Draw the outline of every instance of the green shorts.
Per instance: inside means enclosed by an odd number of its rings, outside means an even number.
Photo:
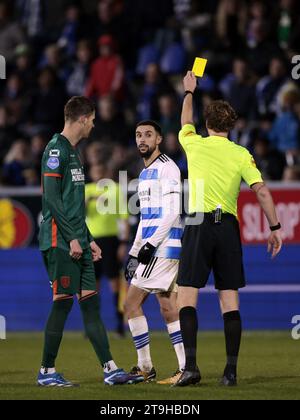
[[[69,252],[58,248],[52,248],[42,252],[44,261],[50,280],[54,295],[66,294],[71,295],[80,294],[82,290],[97,291],[95,271],[92,258],[92,254],[90,249],[83,250],[83,254],[80,260],[74,260],[69,254]]]

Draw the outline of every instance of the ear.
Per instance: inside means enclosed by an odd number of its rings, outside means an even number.
[[[162,136],[158,136],[157,140],[157,144],[160,145],[162,143],[163,139],[163,137]]]

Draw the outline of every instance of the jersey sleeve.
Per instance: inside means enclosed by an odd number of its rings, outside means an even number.
[[[179,133],[179,141],[184,150],[187,150],[189,146],[199,139],[200,136],[196,133],[196,129],[194,125],[190,124],[185,124],[187,125],[184,125]]]
[[[157,247],[166,239],[179,216],[181,211],[181,177],[179,168],[174,165],[166,165],[163,169],[161,175],[162,202],[163,216],[155,233],[150,239],[149,242],[155,247]]]
[[[68,154],[60,144],[51,148],[51,146],[47,147],[44,153],[42,160],[42,176],[44,177],[63,178],[68,165],[69,159]]]
[[[247,151],[246,150],[245,155],[245,156],[241,170],[241,175],[244,180],[250,187],[254,184],[263,182],[262,176],[256,165],[256,163],[252,155]]]

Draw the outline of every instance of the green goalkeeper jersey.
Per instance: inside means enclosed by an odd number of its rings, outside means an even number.
[[[83,165],[77,151],[65,137],[56,133],[45,149],[42,160],[42,188],[43,192],[42,203],[42,212],[43,218],[40,229],[39,237],[40,249],[44,251],[50,248],[60,248],[66,250],[70,249],[70,241],[77,239],[83,249],[89,248],[90,244],[93,239],[86,225],[85,204],[85,178]]]

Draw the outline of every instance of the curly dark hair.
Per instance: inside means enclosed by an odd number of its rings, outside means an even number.
[[[228,102],[220,100],[214,101],[209,105],[205,108],[204,115],[207,125],[207,129],[208,128],[218,133],[227,133],[233,129],[238,118],[237,114]]]

